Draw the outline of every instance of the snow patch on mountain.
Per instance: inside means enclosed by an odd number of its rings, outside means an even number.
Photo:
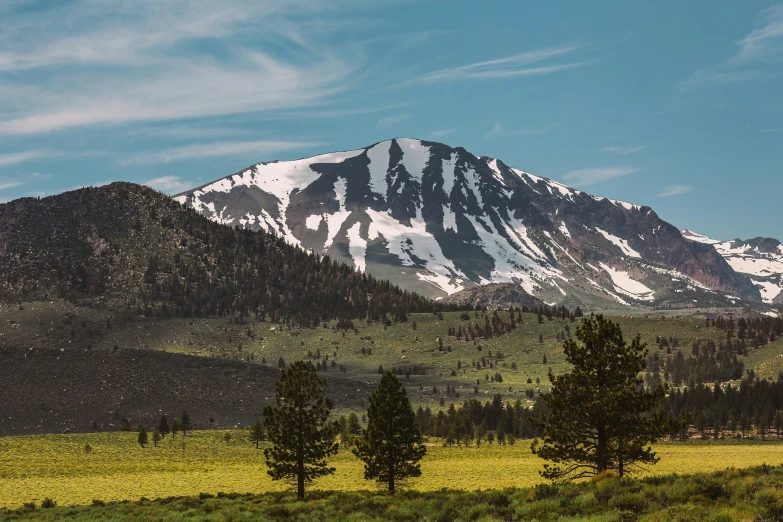
[[[641,258],[642,256],[629,245],[627,240],[622,239],[601,229],[597,227],[594,229],[601,234],[606,239],[618,247],[624,254],[634,258]]]
[[[387,183],[386,178],[390,160],[389,153],[392,141],[387,141],[381,142],[370,148],[367,152],[368,159],[370,160],[369,168],[370,174],[370,187],[373,192],[380,195],[385,199],[387,192]]]
[[[366,269],[366,253],[367,241],[360,236],[361,223],[356,221],[347,231],[347,235],[349,243],[349,252],[356,268],[364,273]]]
[[[369,228],[368,239],[372,240],[383,237],[386,242],[389,252],[395,254],[404,266],[418,266],[417,261],[422,262],[427,273],[418,273],[418,277],[450,294],[463,289],[463,285],[459,279],[465,279],[465,274],[458,270],[451,260],[444,255],[440,246],[433,236],[426,229],[426,225],[419,212],[415,218],[411,220],[411,226],[407,226],[399,222],[386,212],[379,212],[368,208],[366,212],[372,221]]]
[[[768,245],[777,243],[776,240],[758,238],[754,240],[745,241],[739,240],[725,241],[715,240],[689,230],[682,230],[682,235],[687,239],[706,244],[712,245],[735,271],[749,275],[753,284],[759,288],[764,303],[773,304],[783,293],[783,245],[778,244],[770,249]],[[764,244],[765,248],[759,248],[759,244]]]
[[[443,190],[448,197],[451,193],[455,182],[455,170],[458,159],[457,152],[452,152],[449,158],[442,160],[442,170]]]
[[[601,262],[599,264],[610,276],[617,291],[625,295],[638,300],[649,301],[654,301],[654,291],[648,288],[641,283],[631,278],[628,273],[615,269]]]
[[[443,213],[443,224],[444,230],[451,230],[457,233],[456,216],[455,214],[448,205],[442,205]]]
[[[430,148],[424,145],[418,140],[405,138],[396,140],[403,152],[402,162],[409,175],[421,183],[423,172],[426,167],[430,157]]]
[[[706,244],[714,244],[719,243],[722,241],[712,239],[708,237],[694,232],[689,230],[682,230],[681,232],[683,236],[687,239],[701,243]]]

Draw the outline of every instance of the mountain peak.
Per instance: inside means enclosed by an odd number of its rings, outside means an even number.
[[[646,207],[595,196],[550,179],[508,166],[501,159],[474,155],[464,148],[416,138],[396,137],[361,148],[288,161],[261,163],[174,197],[217,222],[273,232],[306,249],[351,263],[357,268],[428,296],[442,297],[472,286],[494,283],[515,283],[528,293],[549,302],[631,306],[682,299],[693,291],[704,292],[702,299],[721,301],[721,292],[753,301],[761,298],[758,290],[745,275],[736,273],[710,245],[692,241]]]

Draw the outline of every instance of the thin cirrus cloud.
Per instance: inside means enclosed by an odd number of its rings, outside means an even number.
[[[721,63],[714,67],[695,71],[688,79],[680,83],[680,90],[685,91],[695,90],[703,87],[714,88],[724,85],[760,79],[769,76],[770,72],[764,69],[765,65],[771,64],[775,67],[783,54],[783,5],[775,5],[761,11],[758,16],[757,27],[736,43],[738,47],[736,52]]]
[[[595,168],[574,170],[565,174],[563,178],[565,181],[577,186],[587,186],[622,177],[638,172],[639,169],[631,166],[621,166],[617,167]]]
[[[193,183],[183,180],[177,176],[169,175],[148,180],[143,184],[167,194],[174,194],[186,191],[193,187]]]
[[[628,147],[612,146],[608,146],[601,149],[605,152],[615,153],[623,155],[636,153],[645,150],[647,146],[642,145],[638,146]]]
[[[681,185],[669,185],[665,187],[663,191],[656,196],[660,198],[665,197],[670,197],[685,194],[691,192],[693,186]]]
[[[0,190],[18,187],[19,186],[24,184],[24,182],[17,180],[4,179],[0,179]]]
[[[380,129],[387,129],[392,127],[398,124],[409,120],[414,117],[409,113],[398,114],[390,115],[380,119],[376,123],[376,127]]]
[[[355,85],[356,71],[364,65],[361,52],[344,49],[337,51],[314,44],[309,37],[329,32],[328,19],[307,31],[289,22],[291,16],[303,13],[322,14],[334,9],[332,4],[309,0],[290,2],[259,1],[250,3],[239,1],[212,2],[175,0],[168,2],[141,0],[134,2],[76,0],[68,3],[48,4],[47,9],[1,17],[0,28],[0,135],[31,135],[89,126],[179,120],[317,106]],[[274,55],[260,50],[267,41],[291,50],[290,56]],[[207,51],[200,43],[210,40],[220,43],[219,55]],[[82,81],[88,69],[90,82]]]
[[[441,129],[435,130],[430,132],[430,137],[435,138],[442,138],[448,136],[457,132],[459,130],[456,128],[451,128],[449,129]]]
[[[120,161],[120,165],[141,165],[156,164],[213,157],[253,154],[258,155],[257,161],[265,160],[264,155],[326,145],[322,142],[283,141],[257,140],[259,141],[229,142],[217,142],[191,145],[173,148],[151,153],[139,154],[127,157]]]
[[[497,79],[526,76],[534,76],[545,75],[585,65],[591,62],[585,61],[568,61],[564,63],[552,63],[552,60],[568,57],[581,48],[577,46],[564,46],[552,48],[539,49],[507,57],[483,61],[455,67],[441,69],[419,75],[398,84],[396,86],[422,85],[469,80],[488,79]]]
[[[498,135],[503,131],[503,125],[499,122],[494,125],[492,129],[491,129],[484,134],[484,138],[485,140],[489,140]]]
[[[0,167],[13,165],[41,158],[52,155],[52,151],[42,150],[31,150],[19,152],[0,154]]]

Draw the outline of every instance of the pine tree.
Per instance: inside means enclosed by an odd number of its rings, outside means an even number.
[[[164,414],[160,420],[158,428],[158,430],[164,439],[167,434],[171,432],[170,431],[168,423],[167,418]]]
[[[191,430],[191,423],[189,415],[187,411],[183,411],[181,416],[179,420],[180,420],[180,427],[184,438],[186,435],[187,430]]]
[[[161,433],[158,428],[153,431],[152,439],[154,444],[154,447],[157,447],[158,442],[162,439],[162,437]]]
[[[663,386],[651,391],[644,391],[638,376],[645,368],[647,351],[638,334],[629,345],[624,341],[619,325],[599,315],[585,319],[575,335],[583,344],[570,340],[565,340],[564,349],[567,361],[574,366],[571,372],[555,377],[550,372],[551,392],[543,397],[546,412],[536,420],[544,432],[543,442],[535,441],[531,447],[534,454],[555,464],[545,464],[542,476],[551,479],[571,479],[589,476],[608,470],[617,470],[621,476],[638,463],[653,464],[659,460],[649,445],[665,432],[661,416],[648,414],[664,397]]]
[[[418,462],[426,452],[420,431],[415,421],[415,416],[404,387],[392,372],[386,372],[381,379],[377,389],[372,393],[367,414],[368,426],[364,429],[353,451],[365,464],[365,479],[388,484],[389,494],[395,494],[395,481],[411,477],[417,477],[422,474]]]
[[[148,435],[146,431],[146,428],[142,425],[141,424],[138,428],[138,436],[137,440],[139,444],[143,449],[148,442]]]
[[[264,428],[263,424],[261,420],[256,420],[251,426],[249,432],[249,436],[251,443],[255,444],[257,450],[259,447],[260,441],[264,440]]]
[[[334,473],[336,468],[327,466],[325,459],[337,452],[338,448],[335,438],[338,428],[337,423],[328,420],[332,407],[331,402],[325,396],[326,381],[318,376],[314,367],[300,360],[289,365],[288,369],[282,371],[276,386],[275,405],[266,406],[263,413],[268,437],[273,446],[264,450],[268,472],[273,480],[296,479],[298,500],[304,500],[305,484],[318,477]]]

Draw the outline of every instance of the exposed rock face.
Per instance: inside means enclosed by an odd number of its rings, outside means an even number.
[[[446,302],[461,305],[467,305],[485,307],[495,310],[506,309],[513,307],[524,307],[531,308],[546,305],[542,301],[528,294],[518,285],[511,283],[492,283],[473,287],[454,293],[443,300]]]
[[[692,241],[713,246],[735,271],[749,276],[753,284],[759,288],[763,301],[770,304],[783,304],[783,245],[776,239],[759,237],[748,240],[717,241],[684,229],[683,236]]]
[[[222,223],[272,231],[303,247],[353,264],[357,268],[425,295],[441,297],[478,285],[504,282],[517,284],[528,293],[549,302],[573,304],[588,302],[643,303],[675,299],[686,290],[702,292],[709,300],[719,292],[754,302],[762,297],[747,275],[736,272],[711,245],[689,241],[673,226],[661,220],[651,208],[598,197],[510,167],[497,159],[475,156],[463,148],[412,139],[393,139],[352,151],[333,153],[295,161],[263,163],[179,195],[175,199]]]

